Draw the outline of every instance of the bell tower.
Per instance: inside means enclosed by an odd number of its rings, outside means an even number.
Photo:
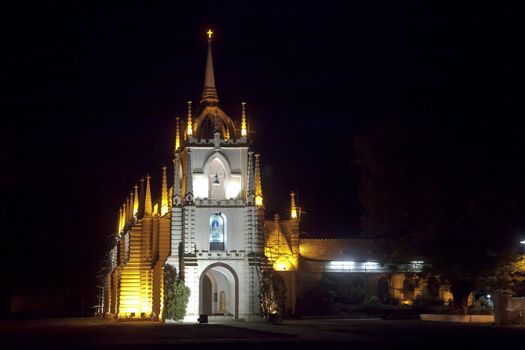
[[[221,109],[215,81],[212,51],[212,30],[207,31],[207,50],[203,90],[198,108],[194,111],[189,101],[184,139],[177,137],[174,155],[174,183],[171,212],[171,255],[166,262],[174,266],[191,291],[186,320],[195,321],[201,313],[216,317],[250,320],[259,317],[259,259],[263,254],[263,226],[259,225],[260,218],[264,218],[258,156],[254,155],[249,143],[245,102],[241,104],[239,116],[234,119]]]

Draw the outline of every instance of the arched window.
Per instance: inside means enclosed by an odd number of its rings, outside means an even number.
[[[226,236],[225,233],[225,221],[222,213],[214,213],[210,218],[210,251],[224,251],[225,249]]]
[[[209,198],[222,200],[221,199],[226,199],[225,192],[226,168],[222,161],[218,158],[214,158],[209,164],[208,173],[208,178]]]

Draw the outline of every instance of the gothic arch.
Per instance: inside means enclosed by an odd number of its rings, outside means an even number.
[[[224,167],[225,171],[225,176],[229,176],[231,173],[231,165],[228,159],[220,152],[215,152],[209,156],[205,162],[203,166],[202,170],[204,174],[209,175],[209,168],[211,163],[216,159],[217,159],[221,162]]]
[[[227,199],[227,190],[231,172],[231,166],[227,158],[219,152],[215,152],[209,156],[204,165],[203,169],[203,173],[208,185],[208,190],[207,197],[215,199]]]
[[[213,268],[221,267],[225,269],[230,273],[234,280],[234,304],[235,302],[234,310],[235,310],[234,314],[234,318],[238,320],[239,312],[239,282],[237,274],[233,268],[227,264],[221,262],[217,262],[209,265],[203,271],[200,276],[199,281],[199,305],[203,300],[203,283],[204,277],[209,271],[215,269]],[[199,306],[199,310],[202,310],[201,306]]]

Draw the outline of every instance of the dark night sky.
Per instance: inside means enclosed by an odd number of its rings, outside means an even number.
[[[352,145],[354,134],[392,118],[433,120],[457,118],[458,123],[470,124],[510,123],[516,112],[512,106],[517,96],[516,90],[519,40],[518,21],[512,17],[515,9],[449,5],[422,1],[411,3],[357,1],[336,3],[326,2],[270,3],[220,2],[194,7],[185,4],[153,5],[139,1],[108,5],[104,2],[57,2],[2,9],[2,96],[1,161],[4,223],[1,237],[7,237],[8,274],[13,294],[26,291],[35,286],[49,295],[64,289],[72,301],[67,312],[77,312],[80,298],[92,305],[95,288],[95,274],[110,236],[115,230],[118,207],[140,176],[151,172],[155,193],[159,193],[161,165],[170,164],[175,116],[184,116],[186,100],[198,101],[202,89],[206,44],[204,33],[209,27],[214,28],[214,62],[219,95],[223,109],[235,119],[240,117],[240,101],[246,101],[256,149],[262,154],[263,182],[268,217],[277,212],[285,216],[289,191],[294,189],[305,212],[303,231],[317,236],[358,235],[361,211],[357,197],[359,174],[355,166]]]

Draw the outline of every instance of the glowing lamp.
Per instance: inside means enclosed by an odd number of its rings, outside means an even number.
[[[291,217],[292,219],[296,219],[297,217],[297,211],[296,209],[292,209],[291,212]]]
[[[263,200],[262,196],[258,195],[260,196],[256,196],[255,201],[256,206],[262,206],[263,204]]]
[[[292,268],[292,266],[289,260],[284,257],[280,257],[274,264],[274,270],[277,271],[284,271],[291,270]]]

